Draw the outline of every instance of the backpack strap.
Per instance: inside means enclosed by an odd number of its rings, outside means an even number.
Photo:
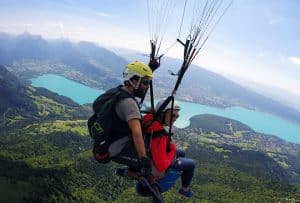
[[[156,137],[166,136],[167,134],[163,127],[158,121],[154,120],[154,118],[153,114],[148,114],[144,116],[144,121],[143,125],[144,129],[144,137],[145,145],[147,153],[148,156],[151,157],[151,141]]]
[[[127,98],[133,98],[127,91],[123,90],[122,86],[118,86],[107,91],[96,99],[93,104],[94,115],[88,119],[88,126],[90,134],[93,139],[94,143],[93,152],[95,157],[98,162],[102,163],[106,163],[110,161],[109,152],[108,154],[108,149],[111,143],[119,138],[114,135],[122,135],[126,136],[130,131],[125,122],[119,119],[115,111],[115,107],[117,103],[120,99]],[[114,130],[119,128],[124,130],[117,131],[117,134]],[[113,125],[117,123],[116,127]]]
[[[157,130],[159,131],[154,131],[151,133],[145,133],[145,136],[150,137],[153,139],[153,138],[162,136],[166,136],[166,134],[167,134],[165,130]]]

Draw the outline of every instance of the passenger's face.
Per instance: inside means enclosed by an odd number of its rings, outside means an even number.
[[[168,109],[165,113],[165,124],[169,126],[171,123],[171,109]],[[172,123],[173,124],[179,116],[179,110],[173,110]]]

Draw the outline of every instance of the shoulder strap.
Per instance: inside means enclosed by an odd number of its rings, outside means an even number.
[[[132,95],[127,91],[122,88],[124,86],[121,85],[115,88],[120,92],[120,96],[119,99],[122,98],[132,98],[138,105],[138,103],[135,97]]]
[[[151,137],[152,139],[156,137],[163,136],[167,136],[167,134],[165,130],[160,130],[158,131],[153,131],[152,133],[148,133],[144,134],[148,137]]]

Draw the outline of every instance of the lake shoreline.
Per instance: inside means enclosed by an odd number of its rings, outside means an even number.
[[[240,106],[222,108],[205,105],[192,102],[188,102],[179,100],[178,101],[182,108],[181,109],[180,116],[175,126],[179,128],[184,128],[188,126],[190,122],[189,120],[192,116],[204,114],[210,114],[232,119],[239,121],[247,125],[255,131],[266,134],[275,135],[289,142],[296,143],[300,143],[300,125],[295,124],[290,121],[272,114],[255,110],[250,110]],[[33,87],[43,87],[49,90],[70,98],[81,105],[91,103],[101,94],[105,92],[96,88],[92,88],[76,81],[70,80],[61,75],[47,74],[31,79]],[[285,129],[284,129],[280,126],[285,126]]]

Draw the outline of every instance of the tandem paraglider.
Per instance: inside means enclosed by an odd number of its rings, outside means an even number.
[[[163,202],[162,194],[174,186],[178,178],[181,177],[181,188],[177,191],[186,198],[193,198],[193,193],[190,187],[196,163],[191,159],[185,157],[185,152],[177,147],[173,138],[172,127],[179,115],[180,107],[175,100],[176,93],[186,72],[207,41],[209,37],[232,3],[232,1],[220,0],[187,0],[183,1],[165,0],[147,0],[148,22],[150,40],[150,51],[148,64],[138,61],[133,61],[126,66],[123,75],[123,84],[107,91],[98,97],[93,104],[94,113],[88,121],[88,128],[93,141],[93,154],[96,160],[103,164],[113,161],[127,166],[116,169],[116,174],[125,177],[129,177],[137,180],[136,189],[139,195],[152,197],[153,202]],[[177,77],[173,88],[167,98],[160,100],[155,106],[154,102],[153,73],[160,67],[164,55],[176,45],[182,46],[183,54],[181,66],[176,73],[169,71],[172,76]],[[177,23],[178,31],[177,35],[174,39],[174,43],[163,49],[164,39],[167,30],[170,23],[170,19],[174,17],[174,12],[180,13]],[[141,108],[148,91],[150,95],[150,109],[141,111]]]

